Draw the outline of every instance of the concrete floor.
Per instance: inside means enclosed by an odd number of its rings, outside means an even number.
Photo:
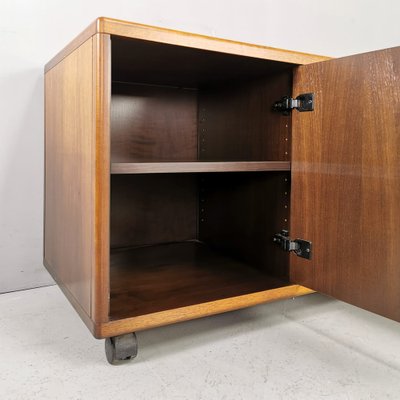
[[[42,399],[80,399],[99,400],[138,399],[143,400],[194,399],[250,399],[308,399],[400,399],[400,324],[317,294],[255,307],[239,311],[139,333],[139,356],[134,362],[120,366],[109,366],[104,358],[104,342],[93,339],[85,327],[56,286],[0,295],[0,396],[1,400],[18,399],[29,400]]]

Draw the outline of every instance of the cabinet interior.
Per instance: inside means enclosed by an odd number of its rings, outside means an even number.
[[[273,234],[289,226],[291,118],[272,111],[272,104],[285,95],[291,95],[293,65],[278,62],[146,41],[112,37],[111,152],[110,267],[110,319],[119,319],[281,287],[289,284],[289,256],[272,243]]]

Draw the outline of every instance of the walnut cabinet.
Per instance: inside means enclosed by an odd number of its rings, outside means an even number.
[[[100,17],[45,66],[45,225],[44,264],[95,337],[105,339],[109,362],[135,357],[137,348],[133,332],[318,291],[400,322],[400,312],[400,223],[400,47],[336,59],[229,41]]]

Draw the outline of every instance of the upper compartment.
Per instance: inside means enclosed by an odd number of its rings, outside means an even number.
[[[293,64],[173,45],[118,37],[111,37],[112,69],[111,130],[111,159],[113,163],[209,161],[219,162],[234,161],[290,161],[290,118],[272,111],[272,104],[283,96],[291,94]]]
[[[92,64],[93,75],[97,80],[99,97],[95,101],[102,102],[103,114],[108,129],[108,105],[111,109],[111,173],[188,172],[286,170],[290,168],[290,118],[271,113],[271,104],[284,95],[291,94],[291,77],[294,66],[326,60],[325,57],[215,38],[108,18],[99,17],[45,66],[45,72],[50,70],[85,42],[91,42],[93,54],[99,54],[97,62]],[[108,71],[112,71],[112,97],[109,105],[108,90],[111,78]],[[174,164],[166,165],[168,160]],[[216,167],[211,162],[219,163]]]

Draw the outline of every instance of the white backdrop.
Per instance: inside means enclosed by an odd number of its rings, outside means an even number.
[[[43,140],[43,66],[57,52],[98,16],[105,16],[247,42],[333,56],[342,56],[382,48],[400,45],[400,2],[396,0],[335,0],[330,2],[314,0],[198,0],[106,0],[0,0],[0,236],[0,292],[35,287],[52,283],[51,279],[42,266]]]

